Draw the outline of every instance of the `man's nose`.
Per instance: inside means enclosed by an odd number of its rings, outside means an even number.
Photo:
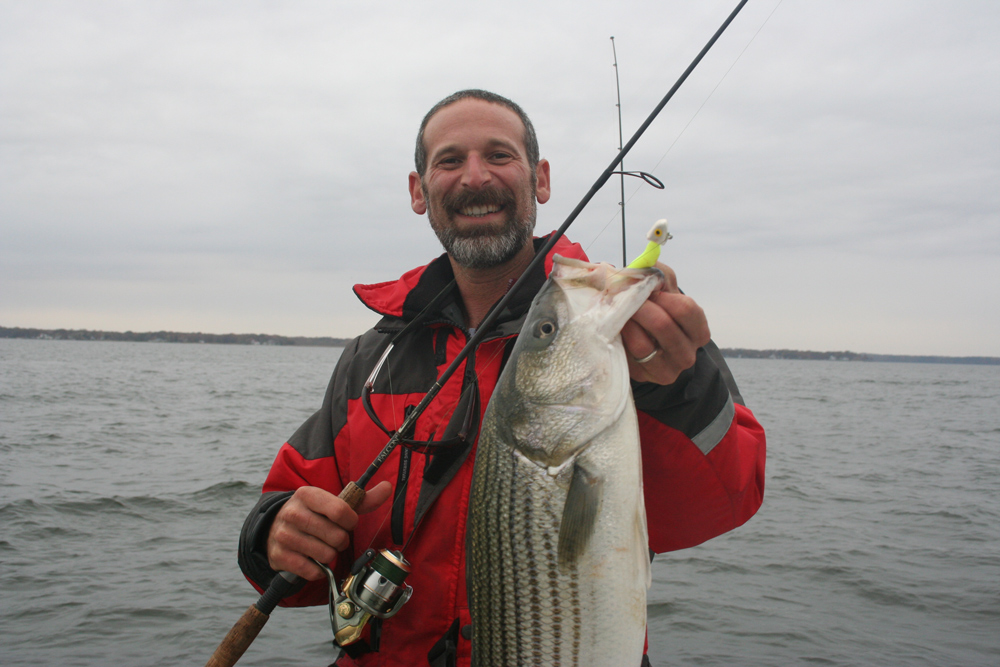
[[[471,153],[466,160],[462,181],[462,185],[474,189],[480,189],[492,180],[492,176],[490,172],[488,163],[479,155],[475,153]]]

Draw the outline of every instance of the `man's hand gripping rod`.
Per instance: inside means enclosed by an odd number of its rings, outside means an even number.
[[[281,600],[301,589],[306,582],[302,577],[281,570],[272,580],[269,586],[256,602],[250,606],[223,639],[206,664],[206,667],[231,667],[235,665],[269,619],[270,614]],[[350,482],[338,496],[354,510],[360,505],[365,496],[363,485],[371,478],[371,467],[358,483]],[[387,454],[383,451],[380,457],[383,461]]]

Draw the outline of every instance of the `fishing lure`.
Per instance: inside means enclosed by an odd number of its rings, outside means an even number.
[[[662,219],[657,221],[647,234],[646,238],[648,242],[646,247],[632,262],[628,264],[628,268],[646,268],[653,267],[658,260],[660,254],[661,248],[672,236],[667,229],[667,219]]]

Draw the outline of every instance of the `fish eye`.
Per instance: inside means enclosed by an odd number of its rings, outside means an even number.
[[[550,337],[556,333],[557,328],[556,324],[551,320],[545,319],[538,323],[535,332],[537,338],[546,338]]]

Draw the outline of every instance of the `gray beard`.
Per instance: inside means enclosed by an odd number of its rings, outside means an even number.
[[[471,269],[489,269],[505,264],[514,258],[530,240],[533,232],[534,222],[522,223],[508,221],[500,231],[489,230],[485,233],[472,236],[459,234],[453,227],[442,227],[432,223],[434,230],[447,253],[460,266]]]
[[[445,250],[458,265],[470,269],[489,269],[505,264],[514,258],[532,238],[537,210],[533,191],[525,196],[526,211],[519,210],[517,198],[511,193],[492,190],[449,197],[442,203],[442,221],[437,220],[435,212],[428,208],[428,217],[432,227]],[[506,215],[501,227],[493,226],[460,231],[448,220],[449,212],[467,205],[497,203],[505,206]],[[427,199],[426,187],[423,193]]]

